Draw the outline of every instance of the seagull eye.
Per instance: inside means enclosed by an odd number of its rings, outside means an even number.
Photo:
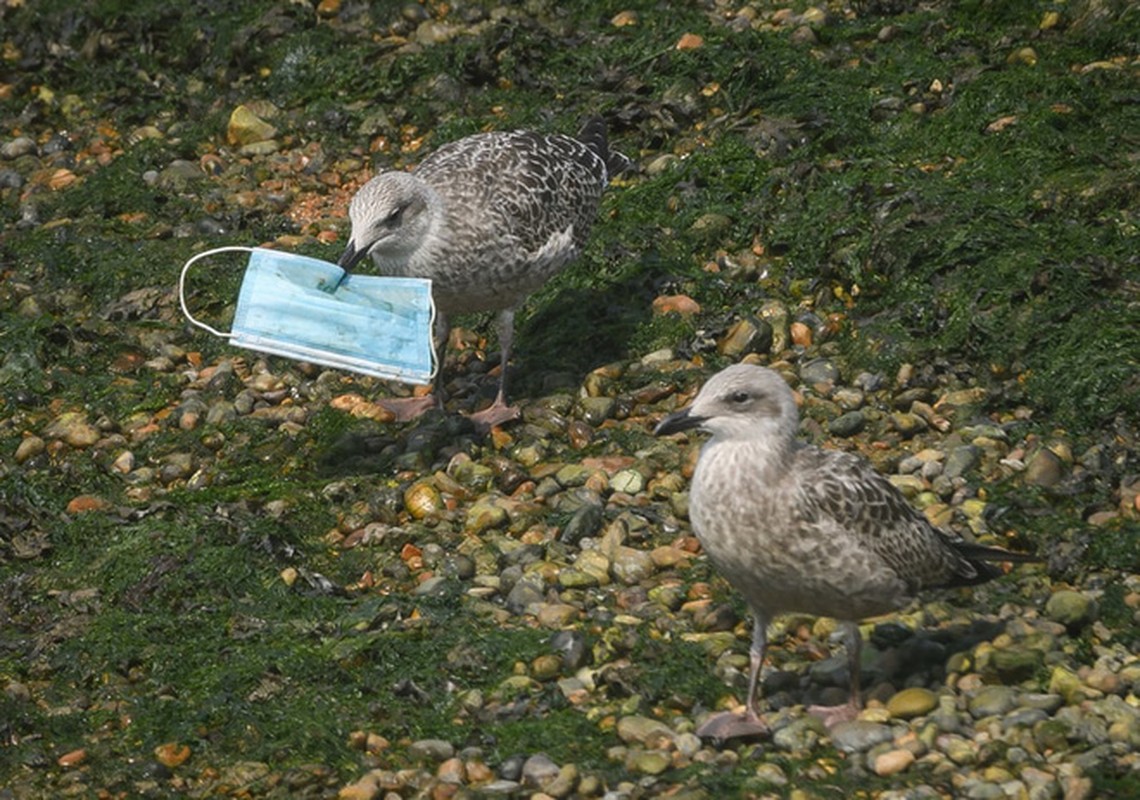
[[[384,225],[391,227],[400,224],[402,215],[408,205],[399,205],[390,212],[384,220]]]
[[[742,390],[731,393],[729,398],[732,403],[737,404],[742,404],[746,402],[750,399],[749,393]]]

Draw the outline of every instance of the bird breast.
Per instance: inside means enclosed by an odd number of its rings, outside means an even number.
[[[904,582],[872,553],[855,543],[849,532],[827,520],[812,519],[809,510],[804,508],[794,472],[771,453],[750,444],[714,442],[707,444],[693,478],[689,509],[694,530],[713,564],[753,607],[769,613],[796,612],[854,620],[895,610],[909,600]]]

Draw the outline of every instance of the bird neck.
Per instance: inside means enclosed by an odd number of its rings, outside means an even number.
[[[707,451],[702,454],[701,462],[706,463],[722,459],[730,463],[736,463],[740,467],[729,472],[730,480],[739,480],[750,483],[758,478],[767,483],[774,483],[787,472],[787,466],[796,445],[794,438],[770,433],[766,435],[721,437],[715,435],[705,446]]]

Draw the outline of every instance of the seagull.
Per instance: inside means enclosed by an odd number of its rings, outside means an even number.
[[[758,682],[767,643],[767,627],[773,616],[790,611],[838,619],[849,645],[850,699],[846,705],[808,709],[830,726],[855,717],[861,708],[859,620],[903,609],[920,590],[980,584],[1004,573],[993,562],[1037,561],[1031,556],[971,543],[933,526],[889,481],[860,456],[806,445],[796,439],[799,415],[791,388],[778,373],[758,365],[736,364],[710,377],[690,406],[663,418],[654,431],[657,436],[695,429],[713,434],[701,449],[690,489],[690,521],[712,564],[745,599],[753,615],[748,692],[744,714],[725,712],[713,716],[697,730],[698,735],[720,740],[768,732],[757,711]]]
[[[449,314],[497,310],[501,364],[497,396],[490,407],[471,416],[477,426],[486,429],[518,417],[519,411],[506,403],[506,368],[512,346],[515,310],[523,300],[581,254],[604,191],[612,176],[631,165],[628,158],[609,149],[603,119],[591,118],[576,136],[519,131],[478,133],[444,145],[420,163],[413,172],[387,171],[375,176],[357,192],[350,204],[351,235],[338,265],[348,271],[370,256],[380,275],[430,278],[437,311],[435,342],[440,364],[450,328]],[[440,402],[431,397],[384,401],[400,420],[411,419]]]

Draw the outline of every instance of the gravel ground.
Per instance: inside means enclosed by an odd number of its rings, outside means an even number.
[[[1092,392],[1136,367],[1126,318],[1078,359],[1097,365],[1071,389],[1073,409],[1105,404],[1097,423],[1067,428],[1032,388],[1040,370],[958,354],[880,361],[849,344],[864,334],[858,283],[835,277],[781,277],[781,242],[740,236],[736,217],[769,212],[720,206],[701,186],[759,158],[779,161],[829,128],[809,112],[794,121],[732,108],[733,70],[680,79],[659,96],[627,75],[599,74],[617,145],[639,165],[608,193],[586,263],[597,275],[620,263],[652,266],[653,276],[587,292],[574,272],[532,301],[511,381],[523,419],[481,436],[464,416],[494,396],[497,356],[481,319],[463,319],[451,334],[445,411],[397,426],[375,400],[410,388],[229,348],[184,323],[172,285],[182,260],[213,245],[256,242],[333,258],[347,230],[343,209],[375,159],[409,165],[432,140],[414,111],[349,98],[318,114],[289,81],[290,64],[315,65],[301,37],[313,26],[382,58],[396,81],[400,60],[446,51],[462,73],[415,77],[416,99],[438,117],[479,86],[525,92],[542,83],[511,37],[575,38],[555,10],[407,5],[382,27],[351,3],[273,9],[237,34],[223,97],[207,73],[134,76],[106,98],[69,93],[73,65],[132,64],[155,47],[126,17],[87,30],[82,15],[5,40],[4,61],[24,71],[0,76],[0,188],[5,224],[0,240],[0,797],[631,797],[1089,798],[1134,796],[1140,783],[1140,471],[1137,418],[1125,397]],[[983,543],[1036,552],[1044,559],[977,589],[927,594],[903,613],[863,622],[866,711],[829,731],[803,709],[846,699],[846,659],[832,620],[786,615],[774,623],[762,690],[771,737],[719,746],[692,733],[708,713],[743,702],[750,623],[743,604],[711,569],[689,527],[687,489],[700,437],[654,439],[655,422],[689,402],[707,376],[737,360],[776,368],[797,392],[804,440],[866,456],[932,521]],[[695,32],[669,36],[667,53],[698,61],[752,31],[780,37],[839,70],[855,56],[841,35],[845,22],[883,14],[871,49],[913,34],[909,3],[855,9],[705,3]],[[1079,194],[1041,179],[1040,212],[1088,201],[1100,227],[1135,236],[1128,172],[1104,166]],[[1031,69],[1056,29],[1085,47],[1088,20],[1115,7],[1092,1],[1055,20],[1044,5],[1000,47],[1008,69]],[[1108,307],[1135,309],[1134,263],[1093,265],[1104,294],[1041,329],[1042,339]],[[874,120],[916,120],[954,106],[953,91],[924,79],[896,88],[871,110]],[[1118,107],[1136,58],[1082,51],[1063,72],[1084,75]],[[618,9],[592,22],[604,48],[657,32],[659,10]],[[935,225],[887,185],[853,191],[882,201],[883,234]],[[795,166],[774,196],[809,181],[822,195],[850,164],[829,150],[818,164]],[[139,111],[168,90],[219,125],[201,140],[194,113]],[[580,323],[583,308],[637,318],[626,340]],[[268,73],[243,62],[259,40],[297,43]],[[225,320],[236,277],[196,291],[209,317]],[[990,137],[1030,124],[986,106],[970,124]],[[1061,273],[1034,273],[1011,306],[1048,295]],[[1053,124],[1071,133],[1089,119],[1053,105]],[[898,171],[953,174],[947,154]],[[23,25],[23,3],[5,3],[0,18]],[[657,246],[690,262],[661,265]],[[55,85],[26,77],[42,66]]]

